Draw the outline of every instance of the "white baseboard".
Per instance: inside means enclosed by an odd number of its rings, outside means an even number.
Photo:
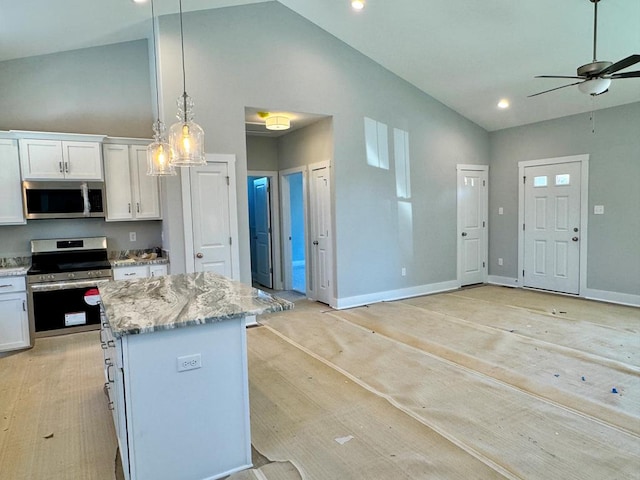
[[[586,288],[581,296],[588,299],[601,301],[625,305],[631,306],[640,307],[640,295],[629,294]]]
[[[498,276],[492,275],[488,275],[488,283],[490,284],[503,286],[514,287],[519,287],[517,278]]]
[[[457,280],[449,281],[389,291],[379,292],[363,295],[336,299],[334,308],[339,310],[343,309],[352,308],[385,301],[390,301],[437,293],[459,289],[459,284]]]

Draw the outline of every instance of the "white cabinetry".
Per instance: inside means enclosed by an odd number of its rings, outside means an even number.
[[[27,311],[27,301],[25,276],[8,276],[6,277],[0,277],[0,352],[13,350],[30,347],[30,332]]]
[[[140,145],[105,143],[103,148],[105,163],[105,176],[107,204],[106,221],[146,220],[161,219],[160,204],[160,191],[158,177],[147,176],[146,145]]]
[[[113,413],[125,480],[157,480],[182,479],[200,480],[220,478],[251,466],[248,388],[246,356],[246,329],[243,317],[206,324],[113,338],[107,321],[103,321],[102,344],[104,351],[106,389],[110,399],[109,406]],[[182,367],[181,363],[199,361],[198,367]],[[197,361],[185,355],[197,356]]]
[[[52,139],[37,139],[23,138],[19,140],[20,152],[20,158],[22,169],[22,179],[27,180],[103,180],[101,149],[99,142],[58,140]]]
[[[145,278],[149,277],[162,276],[167,274],[167,264],[151,264],[149,265],[142,265],[119,267],[113,267],[113,276],[114,280],[129,280],[139,278]]]
[[[20,164],[17,140],[11,139],[0,138],[0,224],[22,224],[26,223],[22,202],[22,192],[20,172]]]

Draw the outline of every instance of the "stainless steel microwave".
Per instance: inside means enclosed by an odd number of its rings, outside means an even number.
[[[23,186],[23,199],[26,219],[76,218],[95,217],[105,217],[104,182],[62,182],[56,181],[42,182],[24,181]]]

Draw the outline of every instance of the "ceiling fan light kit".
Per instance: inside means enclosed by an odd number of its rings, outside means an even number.
[[[640,54],[633,54],[615,63],[607,61],[598,61],[596,56],[597,36],[597,13],[598,3],[602,0],[589,0],[594,6],[593,62],[580,66],[577,70],[577,76],[567,76],[545,75],[538,76],[535,78],[561,78],[579,80],[572,83],[540,92],[529,96],[532,97],[568,87],[578,85],[578,89],[582,92],[593,96],[600,95],[607,92],[612,80],[627,78],[640,78],[640,71],[616,73],[640,62]]]

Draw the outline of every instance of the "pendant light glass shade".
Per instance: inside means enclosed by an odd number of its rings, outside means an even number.
[[[167,176],[176,175],[176,171],[174,167],[170,162],[173,156],[173,150],[170,144],[164,140],[164,134],[165,128],[163,122],[158,120],[153,124],[154,134],[154,142],[147,146],[147,175],[156,176]]]
[[[177,102],[178,106],[178,112],[177,117],[180,121],[171,126],[169,132],[169,142],[173,150],[173,156],[171,162],[173,166],[194,166],[206,164],[204,149],[204,131],[198,124],[193,121],[193,100],[184,92]]]
[[[191,166],[206,165],[204,150],[204,131],[193,119],[193,102],[186,92],[186,77],[184,51],[184,42],[183,21],[182,0],[179,1],[180,11],[180,31],[182,63],[183,85],[183,95],[177,100],[178,108],[177,117],[179,121],[171,126],[169,132],[169,142],[173,150],[173,156],[171,162],[173,166]]]

